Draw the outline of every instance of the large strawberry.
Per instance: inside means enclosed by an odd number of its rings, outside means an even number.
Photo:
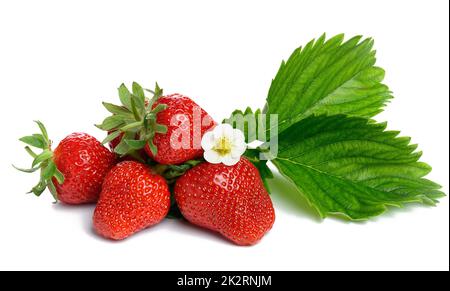
[[[43,152],[39,154],[34,153],[28,146],[25,148],[34,158],[31,169],[21,170],[25,172],[33,172],[41,169],[41,178],[39,183],[30,191],[38,196],[48,187],[54,198],[68,204],[77,204],[92,203],[97,201],[100,193],[103,180],[108,171],[112,168],[115,163],[115,155],[111,152],[93,137],[85,133],[73,133],[61,141],[54,151],[51,150],[51,142],[48,137],[47,131],[42,123],[37,121],[42,133],[21,138],[20,140],[30,145],[43,150]]]
[[[170,205],[170,194],[168,186],[164,178],[152,172],[150,168],[143,164],[133,161],[125,161],[116,165],[108,174],[105,178],[99,201],[95,210],[93,219],[95,229],[101,236],[115,240],[122,240],[139,231],[149,227],[159,222],[167,215]]]
[[[144,148],[148,155],[158,163],[170,165],[183,163],[187,161],[201,157],[203,152],[201,148],[201,139],[204,133],[213,127],[215,123],[212,119],[204,110],[188,97],[178,94],[162,96],[162,90],[157,85],[154,91],[146,90],[154,94],[152,99],[146,98],[142,87],[134,82],[131,93],[124,84],[119,87],[119,96],[122,104],[119,106],[103,102],[104,107],[113,114],[106,118],[98,127],[103,130],[108,131],[108,135],[104,142],[111,142],[115,152],[121,156],[134,155]]]
[[[189,170],[175,183],[175,198],[181,212],[186,219],[192,223],[218,232],[238,245],[252,245],[259,241],[272,227],[275,217],[274,208],[256,167],[244,157],[235,166],[228,166],[221,164],[212,164],[205,162]]]

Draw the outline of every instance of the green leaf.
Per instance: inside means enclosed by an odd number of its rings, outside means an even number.
[[[33,135],[31,136],[25,136],[19,139],[21,141],[29,145],[37,148],[44,149],[46,148],[45,142],[42,135],[39,137]]]
[[[124,141],[130,148],[134,150],[138,150],[144,148],[146,144],[146,141],[144,140],[132,140],[128,139]]]
[[[294,123],[309,116],[325,114],[329,115],[342,114],[370,118],[379,113],[392,96],[387,86],[381,83],[384,77],[384,71],[380,68],[374,66],[376,60],[373,48],[373,39],[363,39],[360,35],[344,42],[344,35],[337,35],[327,41],[324,35],[316,41],[311,41],[303,48],[296,49],[287,62],[283,61],[279,70],[271,85],[268,95],[265,113],[278,115],[280,133]]]
[[[362,220],[378,215],[386,211],[387,206],[400,206],[409,202],[432,204],[438,203],[437,199],[444,196],[439,185],[424,178],[431,170],[430,166],[419,161],[421,153],[416,151],[417,145],[410,145],[410,138],[398,137],[399,132],[391,131],[385,131],[387,124],[377,124],[363,118],[338,116],[312,116],[297,123],[279,135],[279,150],[278,157],[272,161],[282,174],[296,185],[306,198],[318,211],[321,217],[325,217],[331,214],[341,214],[351,219]]]
[[[117,115],[113,115],[104,119],[104,120],[101,125],[96,125],[97,128],[107,131],[109,131],[117,128],[124,124],[124,119]]]
[[[45,161],[50,159],[53,155],[53,152],[49,150],[45,150],[40,154],[33,160],[32,167],[34,167],[39,164]]]
[[[131,111],[131,94],[128,89],[124,84],[121,84],[118,90],[119,97],[122,104],[124,106]]]

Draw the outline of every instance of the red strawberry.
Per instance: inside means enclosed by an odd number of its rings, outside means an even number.
[[[227,166],[220,164],[203,163],[189,170],[175,183],[175,199],[184,217],[192,223],[218,232],[238,245],[251,245],[257,243],[272,227],[275,217],[274,208],[256,167],[244,157],[235,166]]]
[[[139,231],[158,223],[167,215],[170,205],[170,194],[168,186],[163,177],[153,173],[151,169],[140,163],[133,161],[125,161],[118,164],[109,172],[104,181],[102,191],[93,218],[95,230],[102,236],[114,240],[122,240]]]
[[[145,150],[149,156],[159,163],[164,164],[180,164],[186,161],[202,157],[203,152],[201,145],[201,138],[203,134],[212,128],[215,124],[211,117],[199,106],[192,100],[188,97],[178,94],[171,94],[173,95],[164,96],[158,99],[153,106],[155,107],[160,104],[167,104],[167,109],[157,114],[157,123],[167,126],[167,133],[156,133],[153,140],[158,152],[155,156],[147,144]],[[194,130],[195,122],[202,122],[198,128],[199,132],[197,138],[194,137]],[[176,134],[177,131],[186,134],[190,138],[185,140],[187,144],[183,144],[183,134]],[[194,113],[196,109],[198,112],[199,121],[194,121]],[[184,146],[181,148],[176,148],[180,145]],[[175,119],[176,123],[172,124]]]
[[[108,171],[112,168],[115,163],[115,155],[111,152],[92,136],[84,133],[74,133],[64,138],[52,153],[51,148],[51,143],[47,135],[45,128],[42,123],[37,122],[41,129],[41,134],[36,134],[32,136],[24,137],[20,140],[30,145],[43,149],[43,153],[39,155],[34,154],[33,169],[27,170],[30,172],[41,168],[41,179],[38,185],[33,188],[31,192],[35,193],[38,196],[48,187],[56,199],[68,204],[77,204],[92,203],[97,201],[100,193],[103,180]],[[31,151],[27,146],[27,151]]]
[[[124,84],[119,87],[119,96],[122,103],[120,106],[103,102],[104,107],[113,114],[107,118],[97,127],[108,132],[108,135],[104,142],[109,142],[115,152],[121,156],[135,155],[144,148],[148,155],[160,164],[180,164],[192,159],[202,157],[201,140],[204,133],[215,126],[215,122],[204,110],[188,97],[177,94],[162,96],[162,90],[157,85],[153,92],[154,96],[151,100],[145,97],[143,87],[133,82],[133,89],[130,93]]]

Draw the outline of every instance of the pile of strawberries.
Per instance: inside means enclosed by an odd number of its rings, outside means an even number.
[[[97,127],[108,132],[107,138],[102,143],[86,133],[72,133],[62,140],[53,151],[44,125],[37,121],[42,132],[19,139],[27,144],[25,148],[33,158],[32,169],[18,169],[27,172],[40,171],[40,182],[30,191],[38,196],[48,188],[57,201],[72,205],[96,203],[93,219],[93,226],[98,234],[111,240],[121,240],[160,222],[171,212],[180,212],[183,218],[196,225],[218,232],[238,245],[252,245],[259,241],[272,227],[275,217],[273,206],[257,168],[244,156],[235,165],[213,164],[203,160],[203,151],[194,140],[195,134],[191,134],[190,147],[173,147],[176,131],[182,129],[194,132],[194,112],[198,105],[188,97],[178,94],[164,96],[158,86],[153,90],[142,89],[136,82],[130,92],[123,84],[119,89],[120,105],[104,103],[105,108],[113,114]],[[201,118],[209,121],[201,124],[201,137],[218,124],[201,108]],[[172,121],[180,114],[187,117],[177,123]],[[35,153],[29,146],[42,149],[42,153]],[[154,95],[149,99],[145,90]],[[102,144],[109,143],[110,150]]]

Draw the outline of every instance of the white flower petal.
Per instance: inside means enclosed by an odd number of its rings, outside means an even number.
[[[227,124],[219,124],[221,125],[217,125],[214,129],[213,132],[216,139],[223,137],[231,137],[233,133],[233,128],[231,125]]]
[[[239,145],[233,145],[231,151],[231,155],[234,157],[238,157],[242,156],[244,152],[245,152],[247,148],[245,144],[241,144]]]
[[[210,163],[215,164],[221,163],[222,159],[222,158],[216,151],[212,150],[208,150],[204,152],[204,157],[206,161]]]
[[[240,158],[240,156],[238,157],[234,157],[231,155],[227,155],[223,157],[222,158],[222,163],[228,166],[232,166],[239,162]]]
[[[212,131],[209,131],[204,134],[202,138],[201,145],[203,149],[203,150],[207,151],[210,150],[214,147],[215,143],[215,139],[214,135]]]
[[[240,130],[238,129],[234,129],[233,132],[233,142],[238,144],[245,143],[245,138],[244,133]]]

